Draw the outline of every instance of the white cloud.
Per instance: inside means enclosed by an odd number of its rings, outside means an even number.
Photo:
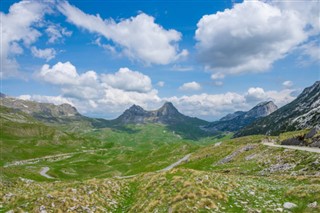
[[[218,73],[220,72],[216,73],[215,73],[211,75],[211,79],[214,80],[222,79],[226,76],[222,73]]]
[[[310,62],[314,62],[319,63],[320,61],[320,45],[319,41],[311,41],[301,46],[300,48],[302,51],[302,53],[303,55],[308,57],[308,59],[301,62],[306,62],[306,63]]]
[[[69,62],[63,63],[59,62],[55,65],[51,67],[47,64],[43,65],[39,73],[36,74],[38,78],[47,82],[54,84],[61,85],[76,84],[76,83],[79,78],[79,76],[76,70],[75,66],[74,66]]]
[[[199,116],[203,118],[209,119],[213,117],[218,117],[224,114],[229,112],[233,112],[237,110],[242,110],[247,109],[248,105],[246,104],[245,99],[242,95],[235,93],[228,92],[224,94],[210,94],[204,93],[199,95],[185,96],[177,97],[175,96],[164,99],[174,103],[180,111],[187,114],[191,116]]]
[[[103,36],[109,40],[111,40],[122,48],[122,53],[132,59],[141,61],[147,64],[167,64],[177,60],[188,55],[188,51],[186,50],[179,51],[177,42],[181,40],[181,33],[171,29],[167,30],[155,23],[154,17],[142,13],[133,18],[125,19],[117,23],[112,19],[104,20],[98,15],[90,15],[85,13],[76,7],[66,2],[59,3],[58,9],[66,16],[68,21],[79,27],[87,30],[92,33],[96,33]]]
[[[34,56],[38,58],[46,59],[46,61],[50,61],[51,59],[55,58],[56,54],[56,53],[55,49],[51,48],[39,49],[34,46],[32,48],[31,46],[31,51],[33,55]]]
[[[267,95],[264,90],[263,88],[257,87],[253,87],[249,88],[247,93],[246,96],[246,100],[249,102],[253,102],[260,101],[266,99],[267,99]]]
[[[284,57],[302,43],[308,38],[308,33],[305,29],[308,23],[306,20],[301,18],[301,14],[289,9],[283,10],[262,1],[244,1],[243,3],[235,4],[233,8],[215,14],[203,16],[198,23],[195,37],[197,41],[196,47],[198,51],[200,61],[205,65],[207,69],[224,74],[233,74],[251,72],[261,72],[269,69],[274,62]]]
[[[56,97],[52,96],[22,96],[21,98],[32,100],[50,102],[58,104],[65,102],[70,103],[76,107],[82,113],[86,113],[100,115],[108,115],[114,118],[120,114],[127,108],[133,104],[137,104],[149,110],[157,108],[165,101],[170,101],[174,103],[180,111],[190,116],[197,116],[209,120],[215,119],[231,112],[242,110],[248,110],[261,101],[272,100],[279,106],[286,104],[294,99],[294,90],[290,89],[286,89],[279,91],[266,91],[262,88],[258,87],[249,88],[247,92],[243,93],[228,92],[221,94],[209,94],[205,93],[197,95],[160,98],[156,89],[152,88],[151,79],[142,73],[125,68],[121,68],[115,73],[104,75],[99,75],[94,71],[89,71],[82,73],[78,73],[76,67],[69,62],[62,63],[60,62],[51,67],[45,64],[40,71],[36,75],[39,79],[51,84],[59,86],[61,90],[61,95]],[[190,88],[198,88],[198,83],[189,82]],[[129,78],[135,84],[130,84]]]
[[[194,68],[191,66],[186,66],[176,65],[172,65],[174,66],[170,69],[173,71],[177,71],[182,72],[192,71]]]
[[[165,83],[164,81],[159,81],[157,84],[158,87],[164,87]]]
[[[201,85],[198,83],[194,81],[192,82],[184,83],[183,85],[178,88],[183,91],[192,90],[194,91],[199,90],[201,89]]]
[[[102,81],[114,88],[115,88],[127,91],[134,91],[143,93],[144,92],[148,92],[152,90],[152,86],[151,79],[147,76],[139,72],[133,71],[127,68],[120,68],[119,71],[114,74],[106,74],[102,76]]]
[[[61,96],[51,96],[33,95],[21,95],[16,98],[18,98],[24,100],[28,100],[40,102],[45,103],[52,103],[56,105],[60,105],[66,103],[70,104],[70,105],[74,106],[74,105],[71,100],[68,99]]]
[[[305,1],[288,1],[272,0],[267,2],[279,8],[284,11],[293,11],[298,14],[299,18],[303,20],[304,22],[308,24],[308,27],[304,30],[310,35],[315,35],[319,34],[320,30],[319,19],[319,14],[320,2],[319,0]]]
[[[158,96],[158,91],[152,88],[151,79],[147,76],[139,72],[124,68],[119,69],[119,71],[112,74],[105,74],[99,75],[94,71],[88,71],[80,74],[74,65],[69,62],[59,62],[51,67],[46,64],[35,75],[38,79],[60,87],[63,98],[74,104],[82,113],[95,113],[102,114],[119,113],[128,107],[133,104],[138,104],[142,106],[153,106],[162,101]],[[32,96],[35,100],[40,100],[40,96],[36,98],[36,96]],[[42,98],[45,100],[46,96]]]
[[[33,27],[34,24],[40,22],[42,19],[44,14],[48,11],[46,5],[36,1],[22,1],[12,5],[9,9],[8,15],[0,11],[1,21],[0,19],[1,28],[1,38],[0,44],[1,48],[0,53],[0,59],[2,62],[1,77],[5,78],[10,77],[15,77],[19,75],[19,65],[14,56],[23,52],[21,45],[28,47],[38,39],[41,34],[38,30]]]
[[[48,43],[55,43],[59,41],[63,41],[64,37],[68,37],[72,35],[72,31],[66,30],[68,29],[60,26],[61,25],[55,24],[50,24],[45,31],[47,34],[49,38],[48,41]]]
[[[200,117],[204,119],[209,120],[216,119],[230,113],[241,110],[241,111],[245,111],[250,109],[257,104],[261,102],[269,100],[274,101],[277,106],[280,107],[294,100],[295,96],[293,96],[294,90],[285,89],[280,91],[266,91],[262,88],[256,87],[258,88],[249,88],[248,91],[243,94],[233,92],[229,92],[221,94],[209,94],[205,93],[197,95],[176,97],[176,96],[165,98],[162,100],[170,101],[174,103],[180,111],[188,115]]]
[[[284,81],[282,84],[284,87],[289,88],[293,86],[293,82],[291,81]]]

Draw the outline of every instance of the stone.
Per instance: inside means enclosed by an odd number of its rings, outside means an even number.
[[[293,203],[289,202],[285,202],[283,205],[284,208],[287,209],[291,209],[297,207],[297,205]]]
[[[309,208],[316,208],[317,206],[317,201],[315,201],[309,204],[308,205]]]
[[[305,139],[308,139],[313,137],[317,134],[318,130],[317,128],[313,128],[305,135]]]

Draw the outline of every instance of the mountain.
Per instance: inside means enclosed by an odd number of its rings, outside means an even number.
[[[1,99],[1,101],[0,105],[10,108],[19,110],[27,114],[31,115],[39,120],[50,122],[62,122],[67,119],[78,119],[82,117],[83,116],[79,113],[78,113],[77,109],[69,104],[65,104],[57,105],[46,103],[42,103],[31,101],[13,98],[8,96],[3,95]]]
[[[208,136],[209,133],[201,129],[201,126],[209,125],[209,122],[193,117],[191,117],[184,115],[177,110],[172,103],[166,102],[163,106],[156,110],[150,111],[145,111],[142,107],[135,105],[132,106],[128,109],[124,111],[124,113],[114,120],[109,121],[115,126],[123,126],[129,124],[148,124],[153,123],[166,125],[169,129],[186,138],[193,139],[204,136]]]
[[[69,104],[56,105],[48,103],[41,103],[33,101],[24,100],[15,98],[1,94],[0,106],[5,107],[16,110],[18,112],[22,112],[26,114],[39,121],[52,125],[62,125],[66,126],[72,131],[79,130],[81,131],[88,128],[97,127],[104,127],[109,125],[109,121],[103,119],[99,119],[89,118],[80,114],[75,107]]]
[[[236,112],[228,114],[220,119],[219,121],[226,121],[231,120],[247,112],[241,111],[236,111]]]
[[[260,103],[247,112],[238,111],[232,114],[229,114],[218,121],[213,122],[202,128],[210,132],[221,131],[229,131],[234,132],[250,124],[256,120],[262,117],[264,117],[272,113],[277,110],[277,106],[271,101],[266,101],[268,102],[264,102]]]
[[[315,127],[320,125],[320,81],[316,81],[313,85],[309,87],[304,89],[302,93],[292,102],[282,107],[273,113],[255,122],[241,130],[234,135],[237,137],[255,134],[264,134],[277,135],[283,132]]]

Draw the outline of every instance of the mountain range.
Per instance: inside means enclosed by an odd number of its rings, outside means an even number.
[[[203,127],[206,131],[214,132],[215,131],[227,131],[234,132],[245,127],[253,122],[258,119],[269,115],[278,109],[278,107],[271,101],[266,101],[268,102],[264,102],[260,103],[248,111],[246,112],[238,111],[232,114],[229,114],[219,120],[220,121],[213,122],[208,125]]]
[[[223,132],[234,132],[236,137],[255,134],[267,134],[276,135],[282,132],[308,128],[319,126],[320,120],[320,81],[317,81],[311,86],[305,89],[295,100],[279,109],[272,101],[262,102],[246,112],[240,111],[224,116],[219,121],[210,122],[194,117],[185,116],[177,110],[172,103],[166,102],[163,106],[156,110],[148,111],[137,105],[133,105],[117,118],[112,120],[99,119],[91,118],[81,115],[76,108],[68,104],[57,105],[24,100],[9,97],[1,93],[1,106],[10,108],[21,111],[40,121],[50,124],[59,124],[88,126],[92,128],[122,128],[129,125],[155,123],[165,125],[171,130],[185,138],[195,139],[201,137],[219,134]]]
[[[273,113],[269,115],[254,122],[236,133],[235,136],[238,137],[247,135],[260,134],[277,135],[282,132],[291,131],[302,129],[306,129],[311,128],[316,126],[320,126],[320,81],[316,81],[312,86],[305,88],[301,94],[293,101],[277,110]]]

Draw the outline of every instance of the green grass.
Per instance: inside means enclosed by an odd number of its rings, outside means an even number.
[[[265,136],[251,136],[232,139],[233,134],[226,134],[193,140],[184,139],[179,133],[166,126],[156,124],[140,125],[131,125],[116,129],[112,128],[96,129],[77,129],[48,126],[36,121],[27,115],[0,107],[1,129],[0,141],[1,145],[0,178],[0,213],[13,209],[19,211],[38,212],[42,205],[49,212],[85,211],[85,207],[98,212],[244,212],[274,212],[283,207],[283,202],[293,202],[298,206],[290,212],[319,212],[320,194],[320,154],[265,146],[260,143]],[[64,153],[71,153],[65,158],[40,160],[32,164],[4,167],[6,163]],[[188,153],[192,153],[190,159],[171,171],[163,172],[155,172],[177,161]],[[278,164],[295,166],[286,170],[270,172],[270,168]],[[44,166],[51,168],[47,173],[55,179],[48,179],[38,174]],[[283,139],[305,133],[306,131],[284,133],[278,137]],[[314,209],[307,206],[315,200],[319,205]],[[218,163],[229,156],[234,156],[228,162]],[[136,175],[130,178],[119,179],[115,176],[127,176]],[[252,149],[243,151],[249,144]],[[85,152],[85,150],[96,150],[93,152]]]

